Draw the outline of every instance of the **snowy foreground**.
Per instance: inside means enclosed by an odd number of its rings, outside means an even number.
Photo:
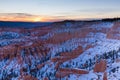
[[[66,22],[54,23],[48,26],[39,28],[31,28],[27,29],[21,28],[0,28],[0,76],[0,80],[120,80],[120,44],[120,23],[119,21],[113,22],[71,22]]]

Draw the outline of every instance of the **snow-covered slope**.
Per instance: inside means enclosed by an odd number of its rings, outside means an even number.
[[[96,22],[67,22],[61,23],[63,22],[51,24],[47,27],[33,28],[28,29],[20,28],[0,28],[0,76],[0,80],[53,80],[119,80],[120,78],[119,74],[120,72],[120,37],[119,39],[120,31],[120,22],[103,22],[100,21]]]

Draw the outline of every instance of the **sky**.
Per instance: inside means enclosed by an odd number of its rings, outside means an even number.
[[[120,17],[120,0],[0,0],[0,20],[7,21],[32,21],[51,22],[65,20],[73,20],[94,19],[107,18]]]

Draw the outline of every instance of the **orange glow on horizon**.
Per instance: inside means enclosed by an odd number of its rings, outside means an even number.
[[[89,14],[74,15],[64,15],[66,16],[62,15],[64,16],[54,15],[35,15],[24,13],[0,13],[0,21],[16,21],[31,22],[52,22],[66,20],[87,20],[91,19],[89,20],[94,19],[109,18],[113,18],[116,16],[113,16],[118,14],[113,13],[106,15],[108,16],[104,15],[99,15],[95,14],[97,15],[91,14],[87,15]]]
[[[106,18],[104,17],[109,18],[109,14],[108,17],[104,16],[100,16],[98,17],[97,15],[93,15],[89,16],[90,15],[87,16],[85,15],[77,17],[79,16],[68,16],[70,17],[66,16],[65,17],[53,16],[41,16],[37,15],[27,16],[19,16],[11,15],[13,16],[9,15],[7,16],[3,15],[0,15],[0,21],[16,21],[29,22],[52,22],[66,20],[84,20],[95,19]]]
[[[39,22],[43,20],[40,18],[36,18],[32,20],[34,21],[32,22]]]
[[[23,18],[19,17],[9,17],[5,16],[7,17],[0,16],[0,21],[16,21],[29,22],[50,22],[59,21],[61,19],[57,19],[48,17],[49,18],[43,17],[21,17]]]
[[[0,16],[0,21],[17,21],[30,22],[46,22],[48,20],[43,18],[44,17],[39,16],[35,16],[25,17],[27,16],[23,17],[20,17],[16,16],[18,17],[14,16]]]

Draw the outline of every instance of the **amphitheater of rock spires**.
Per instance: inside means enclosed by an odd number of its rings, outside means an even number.
[[[120,22],[119,20],[117,21],[85,21],[87,22],[81,21],[66,21],[53,23],[48,26],[43,27],[31,28],[5,28],[1,27],[0,30],[0,80],[119,80],[120,78],[119,74],[120,72]]]

